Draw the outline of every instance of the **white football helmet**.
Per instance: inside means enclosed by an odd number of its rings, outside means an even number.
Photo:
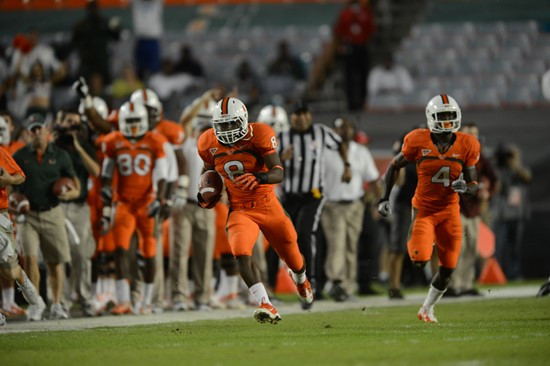
[[[105,120],[107,119],[109,112],[108,107],[106,103],[102,98],[98,97],[93,97],[92,100],[92,105],[93,107],[101,117]],[[82,99],[79,105],[78,110],[78,111],[81,116],[82,120],[86,120],[87,119],[85,115],[85,104],[83,100]]]
[[[123,135],[129,138],[137,138],[143,136],[148,130],[149,125],[148,120],[148,116],[146,108],[141,103],[126,102],[120,107],[118,121],[119,119],[119,129]]]
[[[201,130],[212,127],[213,111],[216,105],[215,101],[211,99],[201,104],[201,107],[197,115],[193,118],[192,122],[192,126],[194,130]]]
[[[281,132],[287,131],[289,128],[289,123],[286,111],[282,107],[271,105],[265,105],[260,112],[257,118],[257,121],[265,123],[271,126],[277,134]]]
[[[432,98],[427,105],[425,113],[426,113],[428,127],[432,133],[438,133],[455,132],[459,130],[461,125],[461,111],[459,106],[455,99],[445,94],[441,94]]]
[[[10,134],[9,127],[7,122],[4,118],[0,116],[0,145],[9,145],[10,143]]]
[[[218,141],[224,144],[233,144],[245,137],[248,133],[248,113],[246,107],[239,99],[231,97],[226,97],[218,102],[214,108],[212,122],[215,133]]]
[[[156,122],[160,121],[162,110],[162,104],[156,93],[149,89],[140,89],[133,92],[130,98],[130,102],[136,103],[143,104],[147,109],[152,122]]]

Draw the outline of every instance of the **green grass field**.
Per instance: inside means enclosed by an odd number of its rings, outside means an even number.
[[[332,365],[433,365],[550,365],[550,298],[524,298],[441,304],[436,309],[440,324],[423,323],[416,319],[417,306],[378,308],[322,313],[307,313],[283,316],[283,321],[277,325],[255,323],[253,318],[222,321],[204,321],[118,328],[96,328],[91,330],[0,334],[0,365],[150,365]]]

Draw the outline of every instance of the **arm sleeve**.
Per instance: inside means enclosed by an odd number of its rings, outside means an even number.
[[[167,164],[167,175],[166,180],[169,182],[175,182],[178,178],[178,168],[176,156],[172,145],[167,141],[163,145],[163,149]]]
[[[468,140],[470,140],[470,147],[465,163],[466,167],[473,166],[479,161],[480,155],[480,144],[478,140],[472,137]]]
[[[256,124],[254,127],[254,132],[256,132],[255,147],[258,151],[262,157],[277,152],[278,142],[274,131],[269,125],[265,124]]]
[[[214,162],[213,155],[209,150],[210,147],[208,143],[208,139],[207,136],[208,132],[204,132],[199,138],[197,142],[197,148],[199,155],[204,162],[209,165],[214,166]]]
[[[414,131],[405,136],[402,147],[401,151],[403,156],[406,160],[410,161],[414,161],[416,156],[417,156],[417,147],[415,143],[414,144],[414,139],[412,134]]]
[[[324,146],[329,149],[332,150],[337,150],[339,149],[342,142],[342,141],[339,135],[331,129],[323,125],[319,125],[323,132],[324,136]]]
[[[3,149],[0,149],[0,152],[2,160],[2,167],[5,171],[11,175],[18,174],[25,176],[24,172],[22,170],[12,157]]]
[[[379,173],[378,169],[370,152],[367,148],[363,148],[363,158],[364,168],[362,173],[362,177],[364,181],[372,182],[379,178]]]

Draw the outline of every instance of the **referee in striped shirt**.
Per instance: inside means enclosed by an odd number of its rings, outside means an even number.
[[[324,202],[323,191],[325,176],[323,161],[326,149],[338,150],[345,166],[345,170],[342,176],[342,180],[348,183],[351,179],[351,172],[349,163],[347,159],[347,144],[343,143],[339,135],[325,125],[312,123],[312,115],[306,103],[299,100],[294,106],[291,116],[291,129],[279,133],[279,151],[285,170],[285,176],[282,184],[283,206],[289,215],[296,229],[298,236],[298,244],[301,252],[304,256],[309,277],[314,279],[316,274],[315,261],[315,243],[314,236],[318,226]]]

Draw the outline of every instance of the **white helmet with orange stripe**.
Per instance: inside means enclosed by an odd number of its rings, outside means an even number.
[[[162,110],[162,104],[156,93],[149,89],[144,88],[134,91],[130,98],[131,102],[143,104],[147,109],[151,124],[155,124],[160,121]]]
[[[218,141],[224,144],[233,144],[245,137],[248,133],[248,113],[246,107],[239,99],[231,97],[226,97],[219,101],[214,108],[212,122],[216,137]]]
[[[265,123],[271,126],[277,134],[281,132],[287,131],[289,128],[289,123],[286,111],[282,107],[271,105],[265,105],[260,112],[256,121]]]
[[[92,105],[93,107],[100,116],[105,120],[107,119],[109,112],[109,111],[108,107],[106,103],[102,98],[95,96],[92,99]],[[85,103],[83,99],[82,99],[79,105],[78,110],[79,114],[80,114],[82,119],[86,121],[87,118],[85,114]]]
[[[434,97],[429,101],[425,111],[427,119],[427,123],[428,127],[432,133],[442,133],[455,132],[459,130],[461,125],[461,111],[459,106],[455,99],[445,94],[441,94]]]
[[[144,135],[148,130],[148,116],[146,108],[140,103],[134,103],[130,101],[123,104],[119,110],[118,121],[120,130],[123,135],[129,138],[138,138]]]

